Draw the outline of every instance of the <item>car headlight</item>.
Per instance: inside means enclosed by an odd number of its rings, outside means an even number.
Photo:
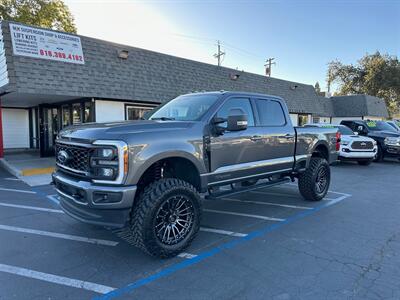
[[[400,138],[398,137],[387,137],[386,139],[385,137],[384,143],[387,145],[400,145]]]
[[[349,145],[349,141],[342,140],[340,144],[344,146],[345,146]]]

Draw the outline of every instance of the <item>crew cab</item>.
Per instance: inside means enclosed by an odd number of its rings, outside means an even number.
[[[400,134],[391,126],[384,121],[368,120],[343,120],[341,123],[360,135],[369,137],[373,139],[377,142],[377,153],[375,159],[376,162],[380,162],[384,160],[385,157],[388,157],[400,159]]]
[[[202,211],[202,197],[214,198],[265,186],[277,185],[298,178],[299,191],[306,200],[318,201],[324,198],[330,185],[330,163],[336,161],[339,148],[339,136],[336,128],[293,128],[284,99],[274,96],[259,94],[232,92],[206,92],[180,96],[159,107],[149,114],[147,120],[94,124],[69,127],[61,131],[56,142],[56,169],[52,177],[61,200],[60,204],[65,213],[83,222],[119,229],[119,235],[151,255],[162,257],[175,256],[189,246],[199,230]],[[219,189],[223,186],[230,186],[231,190]]]
[[[344,161],[354,161],[361,165],[367,165],[371,164],[377,153],[377,145],[376,141],[371,138],[365,136],[361,136],[354,132],[348,127],[343,125],[321,124],[307,124],[306,126],[314,127],[327,128],[337,128],[341,135],[340,149],[339,154],[339,160]]]

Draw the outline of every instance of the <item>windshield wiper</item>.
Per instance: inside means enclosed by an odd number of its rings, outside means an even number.
[[[166,121],[175,120],[175,118],[169,117],[159,117],[155,118],[151,118],[151,120],[159,120]]]

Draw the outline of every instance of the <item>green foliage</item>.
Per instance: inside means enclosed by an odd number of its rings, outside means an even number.
[[[329,62],[327,76],[328,86],[332,83],[338,84],[338,89],[335,94],[339,95],[366,94],[378,97],[385,100],[390,114],[393,115],[400,112],[400,63],[397,57],[386,54],[382,56],[378,51],[374,54],[366,55],[358,61],[356,65],[351,64],[346,65],[338,61]]]
[[[73,17],[67,6],[60,0],[0,0],[0,19],[14,21],[26,24],[58,30],[73,33],[77,31],[75,26]]]

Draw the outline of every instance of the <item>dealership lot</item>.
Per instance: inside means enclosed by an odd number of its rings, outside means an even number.
[[[52,186],[29,187],[0,169],[0,299],[89,299],[95,297],[107,299],[184,298],[202,299],[207,298],[341,299],[346,298],[372,299],[383,298],[400,299],[400,205],[398,198],[400,191],[400,164],[396,162],[386,162],[365,167],[349,163],[332,167],[332,184],[326,200],[316,203],[303,201],[295,185],[291,184],[235,195],[219,200],[205,200],[201,232],[188,251],[175,259],[161,260],[147,256],[120,239],[110,231],[77,222],[60,211]]]

